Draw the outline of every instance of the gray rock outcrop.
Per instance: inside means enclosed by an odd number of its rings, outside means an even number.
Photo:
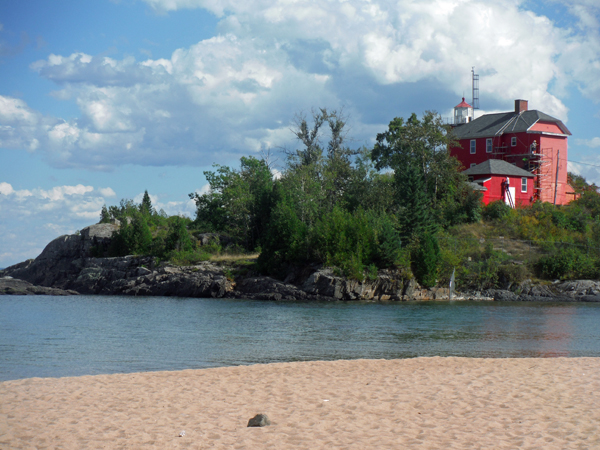
[[[59,296],[72,295],[77,295],[78,292],[71,290],[65,290],[39,286],[35,286],[23,280],[16,279],[9,277],[2,277],[0,280],[0,295],[55,295]]]
[[[339,275],[332,268],[306,267],[296,271],[291,268],[285,281],[250,273],[234,281],[230,271],[216,264],[205,262],[192,266],[178,267],[165,262],[159,263],[155,257],[130,256],[110,258],[96,256],[105,254],[110,244],[111,237],[119,225],[111,224],[99,224],[84,228],[79,235],[62,236],[50,242],[37,258],[0,270],[0,294],[33,294],[66,295],[75,293],[109,295],[166,296],[217,298],[241,298],[280,301],[403,301],[449,300],[449,289],[440,287],[424,289],[413,279],[405,279],[397,272],[382,269],[374,279],[351,280]],[[493,289],[482,291],[455,292],[453,300],[538,301],[575,301],[600,302],[600,281],[573,281],[539,285],[527,280],[518,285],[512,285],[510,290]],[[212,242],[221,242],[219,236],[207,233],[200,235],[206,245]]]
[[[227,279],[222,268],[206,263],[188,267],[169,266],[165,263],[157,265],[154,257],[138,257],[132,256],[109,258],[101,258],[92,256],[102,252],[102,248],[108,248],[112,234],[119,226],[111,224],[97,224],[83,229],[79,235],[70,235],[62,236],[50,242],[38,257],[10,267],[0,271],[0,276],[8,276],[25,281],[39,287],[60,289],[66,291],[75,291],[82,294],[173,296],[190,297],[223,297],[233,289],[233,283]]]

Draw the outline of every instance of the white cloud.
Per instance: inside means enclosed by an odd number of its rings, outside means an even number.
[[[111,188],[95,189],[91,186],[77,185],[72,186],[68,185],[56,186],[49,189],[38,188],[15,190],[10,183],[0,182],[0,210],[3,217],[10,217],[11,221],[5,221],[0,229],[0,248],[12,250],[0,255],[0,267],[27,259],[36,257],[50,241],[62,234],[72,233],[88,225],[98,222],[101,208],[104,203],[105,194],[116,195]]]
[[[84,186],[80,184],[75,186],[63,186],[55,187],[51,189],[46,191],[41,189],[38,191],[41,198],[48,199],[53,202],[64,199],[66,195],[72,196],[73,195],[82,195],[89,192],[91,192],[95,189],[91,186]]]
[[[600,137],[595,137],[591,139],[577,139],[575,140],[576,144],[581,145],[583,145],[592,148],[599,148],[600,146]]]
[[[14,191],[14,190],[10,184],[5,182],[1,182],[0,185],[0,194],[5,195],[9,195],[15,192]]]
[[[210,191],[210,185],[209,183],[205,183],[201,188],[196,190],[195,193],[199,195],[203,195],[209,193]],[[0,184],[0,188],[1,190],[1,186]]]
[[[101,188],[98,190],[103,197],[115,197],[116,195],[116,194],[112,188],[108,187],[109,188]]]
[[[78,52],[70,55],[52,55],[31,65],[32,69],[61,86],[52,96],[77,103],[81,117],[68,121],[39,114],[21,100],[0,96],[0,147],[42,151],[54,166],[104,169],[128,163],[150,165],[178,164],[205,165],[216,161],[228,163],[239,155],[294,144],[288,128],[294,113],[318,106],[345,107],[353,122],[353,132],[360,143],[368,141],[396,115],[432,109],[445,110],[451,108],[470,85],[468,71],[474,64],[482,79],[482,109],[504,109],[516,98],[528,98],[530,106],[567,121],[569,111],[561,99],[569,86],[577,86],[587,97],[600,100],[600,39],[592,24],[598,10],[592,0],[569,0],[567,7],[579,28],[560,28],[547,18],[528,9],[529,2],[514,0],[400,0],[396,2],[350,0],[328,1],[306,0],[146,0],[154,9],[168,11],[186,8],[204,8],[221,17],[218,35],[185,48],[174,49],[170,58],[137,61],[130,56],[120,60]],[[421,100],[418,108],[403,101],[406,97]]]

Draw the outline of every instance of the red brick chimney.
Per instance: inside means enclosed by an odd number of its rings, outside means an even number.
[[[526,100],[517,99],[516,101],[515,99],[515,113],[520,113],[528,110],[528,101]]]

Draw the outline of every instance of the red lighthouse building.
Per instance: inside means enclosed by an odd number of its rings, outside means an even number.
[[[499,197],[513,206],[541,201],[564,205],[573,199],[572,190],[567,183],[567,168],[568,136],[572,134],[561,121],[537,110],[528,110],[528,102],[524,100],[515,100],[515,110],[511,112],[487,114],[473,120],[473,109],[464,99],[455,107],[453,131],[460,145],[449,150],[450,154],[458,159],[463,165],[474,182],[481,183],[489,178],[485,186],[493,195],[484,196],[485,204]],[[487,163],[491,160],[501,160],[521,170],[512,170],[504,165]],[[510,197],[511,191],[508,186],[519,187],[523,192]],[[526,183],[532,184],[525,190]]]

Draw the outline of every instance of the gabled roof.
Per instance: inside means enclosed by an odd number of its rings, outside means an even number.
[[[484,115],[470,122],[457,126],[453,128],[454,135],[459,139],[470,139],[486,137],[493,137],[500,134],[509,133],[527,132],[536,122],[544,122],[555,123],[565,135],[571,135],[571,133],[565,125],[559,120],[542,112],[535,110],[529,110],[521,113],[509,112]]]
[[[490,159],[475,166],[465,170],[463,174],[472,176],[477,175],[499,175],[517,177],[525,177],[534,178],[533,174],[527,171],[505,161],[496,159]]]

